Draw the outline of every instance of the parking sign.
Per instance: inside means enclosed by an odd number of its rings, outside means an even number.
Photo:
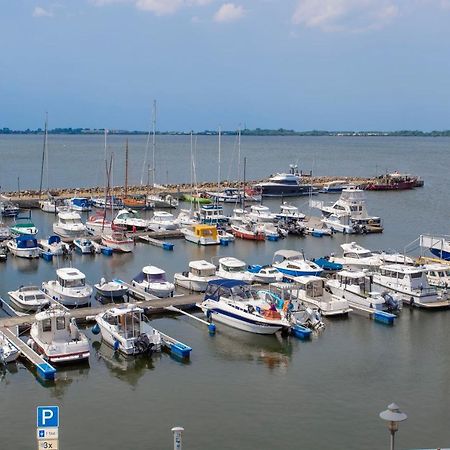
[[[37,406],[37,428],[55,428],[59,426],[59,406]]]

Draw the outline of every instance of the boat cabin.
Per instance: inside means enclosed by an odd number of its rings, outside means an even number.
[[[151,266],[145,266],[142,270],[133,280],[138,283],[162,283],[166,282],[166,272],[158,267],[149,265]]]
[[[296,288],[305,292],[306,297],[312,298],[321,297],[323,296],[325,287],[325,279],[320,277],[314,276],[302,276],[298,277],[293,278]]]
[[[143,309],[133,305],[128,305],[123,308],[113,308],[105,312],[103,318],[109,325],[117,327],[117,333],[127,339],[133,339],[138,338],[141,333],[141,323],[143,319]]]
[[[424,267],[428,281],[431,286],[446,288],[450,286],[450,267],[445,264],[439,264],[435,264],[425,265]]]
[[[64,212],[59,212],[58,215],[59,223],[62,225],[80,224],[81,222],[81,218],[79,214],[75,212],[63,211]]]
[[[61,287],[70,289],[77,288],[81,288],[86,285],[86,281],[85,276],[82,272],[75,268],[64,268],[56,270],[57,278],[57,282]]]
[[[35,317],[37,325],[37,334],[40,341],[49,345],[53,343],[63,343],[73,341],[77,341],[81,338],[79,330],[74,321],[70,317],[69,313],[64,309],[60,307],[51,307],[45,311],[38,313]]]
[[[195,225],[193,226],[193,230],[195,237],[202,238],[209,238],[215,240],[217,240],[218,233],[217,232],[217,228],[215,225],[199,224],[200,225]]]
[[[368,258],[373,256],[372,252],[358,245],[354,242],[353,242],[346,244],[342,244],[341,247],[343,250],[343,256],[346,258],[351,258],[355,259]]]
[[[189,264],[189,271],[190,271],[192,275],[200,277],[210,277],[215,275],[216,273],[216,269],[215,265],[206,261],[202,260],[198,261],[191,261]]]
[[[214,223],[212,224],[220,223],[228,222],[228,218],[223,214],[223,207],[219,205],[215,204],[207,204],[202,206],[200,212],[200,218],[203,223]]]
[[[273,262],[278,264],[283,262],[286,261],[304,261],[304,255],[300,252],[293,250],[280,250],[274,253]],[[296,265],[295,268],[297,267]]]
[[[17,237],[16,238],[16,244],[18,249],[27,249],[36,248],[38,247],[37,240],[31,236],[27,235],[21,235]]]
[[[233,257],[225,257],[219,259],[219,268],[225,272],[235,273],[238,272],[244,272],[247,270],[247,266],[245,262]]]
[[[398,285],[401,285],[413,290],[420,290],[422,291],[430,288],[424,269],[420,267],[416,267],[394,264],[390,265],[384,265],[380,267],[378,274],[381,280]]]
[[[370,281],[367,277],[365,272],[359,271],[360,272],[346,271],[341,271],[336,274],[336,277],[340,284],[346,286],[350,286],[359,287],[360,292],[370,292]]]

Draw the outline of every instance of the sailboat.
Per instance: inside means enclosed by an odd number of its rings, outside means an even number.
[[[126,208],[139,209],[145,209],[147,206],[147,204],[145,196],[131,195],[128,194],[128,164],[129,152],[128,139],[126,140],[125,161],[125,179],[124,196],[122,199],[123,206]]]
[[[178,208],[178,200],[169,194],[165,194],[161,192],[162,193],[147,194],[147,199],[148,205],[152,208],[156,209],[161,208]],[[152,188],[163,188],[163,186],[155,184],[156,172],[155,162],[156,148],[156,100],[153,101],[152,126],[152,165],[151,170],[149,164],[148,171],[148,177],[149,179],[150,169],[152,173],[152,182],[151,184]],[[146,155],[148,151],[148,147],[150,136],[150,130],[147,139],[147,148]],[[150,186],[150,181],[148,178],[147,186]],[[143,174],[141,180],[141,186],[143,181]],[[144,171],[145,164],[143,168]]]
[[[48,187],[48,128],[48,115],[46,112],[46,117],[44,131],[44,139],[42,156],[41,165],[41,170],[39,192],[39,206],[42,211],[55,214],[60,211],[60,207],[62,206],[62,202],[57,202],[57,200],[50,195]],[[44,167],[44,166],[46,162],[47,182],[47,199],[41,199],[42,194]]]
[[[102,244],[110,248],[114,251],[127,253],[133,251],[134,245],[134,240],[126,235],[124,231],[119,229],[119,227],[114,227],[114,231],[112,227],[106,231],[104,229],[101,235],[101,240]],[[109,193],[110,187],[110,183],[112,172],[113,156],[111,153],[110,164],[106,167],[107,179],[107,184],[105,192],[105,203]],[[113,213],[113,208],[111,208],[111,216]],[[106,208],[105,210],[105,216],[106,214]]]

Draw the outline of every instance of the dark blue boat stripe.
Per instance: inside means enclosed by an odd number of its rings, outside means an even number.
[[[211,312],[218,314],[220,314],[234,318],[239,320],[242,321],[256,325],[268,327],[275,327],[279,328],[282,326],[278,324],[274,325],[268,324],[240,316],[231,312],[222,310],[217,308],[213,308],[215,309],[211,309]]]

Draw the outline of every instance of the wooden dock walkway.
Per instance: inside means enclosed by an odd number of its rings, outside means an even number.
[[[182,309],[188,309],[193,308],[196,303],[202,300],[203,296],[198,294],[194,294],[190,295],[183,295],[165,298],[153,298],[141,301],[131,302],[137,305],[148,310],[148,314],[155,314],[168,313],[167,307],[172,306]],[[96,315],[115,306],[116,305],[112,303],[91,307],[75,308],[70,310],[70,316],[82,322],[84,321],[88,321]],[[0,318],[0,328],[6,328],[10,327],[31,325],[34,320],[34,314],[14,317]]]

